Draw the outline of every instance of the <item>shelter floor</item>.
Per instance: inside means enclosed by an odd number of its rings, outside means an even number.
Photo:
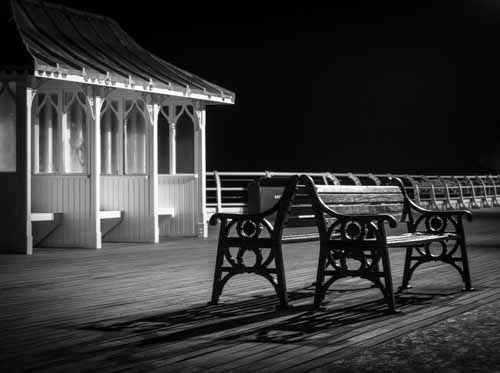
[[[288,288],[294,309],[287,311],[276,311],[277,299],[268,281],[252,275],[239,276],[229,282],[222,296],[223,305],[206,306],[210,297],[217,240],[217,230],[212,230],[208,239],[166,239],[160,244],[108,244],[100,251],[77,249],[37,249],[33,256],[0,255],[0,371],[5,372],[130,372],[219,372],[236,371],[241,372],[366,371],[403,371],[412,369],[406,358],[415,362],[418,354],[427,356],[428,371],[443,370],[438,356],[429,355],[415,340],[422,334],[430,336],[436,345],[458,347],[447,350],[446,362],[451,360],[454,354],[474,359],[487,370],[500,369],[500,360],[493,352],[467,353],[474,339],[463,325],[472,320],[499,336],[500,320],[491,316],[500,303],[500,208],[474,212],[475,221],[466,224],[474,292],[463,293],[459,273],[449,265],[429,264],[417,269],[412,282],[413,288],[396,299],[400,314],[388,315],[379,291],[358,279],[346,280],[328,293],[326,307],[317,311],[311,311],[318,246],[317,242],[284,245],[284,253]],[[390,254],[395,286],[401,283],[404,249],[396,248]],[[498,339],[487,343],[498,346]],[[455,328],[463,332],[452,335]]]

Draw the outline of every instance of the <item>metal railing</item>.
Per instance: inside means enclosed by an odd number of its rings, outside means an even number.
[[[409,195],[416,203],[424,207],[442,210],[456,208],[478,209],[483,208],[500,207],[500,175],[411,175],[395,174],[345,173],[316,172],[318,173],[306,173],[313,178],[316,184],[331,185],[380,185],[386,183],[389,177],[398,177],[402,180]],[[247,212],[247,186],[249,182],[264,176],[273,177],[285,177],[305,172],[274,172],[270,171],[256,172],[207,172],[207,211],[210,215],[216,212],[227,212],[236,213]]]

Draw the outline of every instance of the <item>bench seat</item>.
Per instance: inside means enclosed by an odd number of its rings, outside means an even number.
[[[119,210],[109,211],[102,211],[102,209],[99,213],[99,219],[103,220],[108,219],[121,219],[122,217],[123,211]]]
[[[418,232],[414,233],[406,233],[398,235],[392,235],[387,237],[387,247],[408,247],[412,245],[418,246],[422,246],[434,242],[439,242],[457,238],[457,235],[453,233],[433,234],[422,232]]]
[[[101,236],[103,238],[113,230],[123,221],[123,217],[124,213],[122,210],[100,210],[99,213],[99,218],[101,222]]]
[[[171,207],[161,207],[163,208],[158,208],[158,216],[162,216],[175,217],[175,209]]]
[[[36,234],[37,238],[33,245],[38,246],[60,226],[62,222],[63,213],[59,212],[32,212],[30,215],[31,222],[36,223]]]
[[[31,215],[31,221],[34,222],[43,222],[56,221],[58,218],[62,216],[62,213],[46,212],[32,212]]]

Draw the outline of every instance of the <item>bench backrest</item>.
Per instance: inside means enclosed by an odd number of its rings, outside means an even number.
[[[399,187],[397,186],[366,186],[344,185],[317,185],[315,188],[318,196],[325,206],[340,214],[359,215],[388,214],[393,215],[396,219],[401,220],[403,213],[405,199]],[[303,218],[308,215],[314,215],[311,197],[305,187],[300,186],[293,203],[290,213],[289,218]]]
[[[357,214],[361,215],[386,214],[391,214],[398,220],[403,220],[403,214],[405,198],[399,186],[391,185],[382,186],[334,185],[317,185],[310,179],[318,197],[323,202],[325,206],[341,214]],[[312,205],[313,196],[312,196],[303,181],[297,185],[295,196],[291,202],[284,228],[293,228],[316,227],[317,224]],[[261,212],[280,199],[284,189],[283,184],[285,180],[277,178],[263,178],[248,185],[249,199],[249,213]]]

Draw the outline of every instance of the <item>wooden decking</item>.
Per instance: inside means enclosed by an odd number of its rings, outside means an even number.
[[[367,283],[357,280],[346,281],[334,288],[347,291],[330,291],[327,296],[328,303],[324,309],[314,312],[310,309],[317,256],[317,242],[285,245],[285,261],[288,285],[294,310],[283,312],[274,311],[277,299],[267,281],[253,276],[241,276],[228,284],[222,298],[225,303],[217,306],[205,306],[210,297],[216,245],[215,231],[208,240],[188,239],[170,239],[159,245],[109,244],[100,251],[76,249],[38,249],[33,256],[0,256],[0,372],[154,371],[219,372],[233,371],[264,372],[298,372],[315,370],[336,359],[348,356],[355,348],[372,346],[500,298],[500,209],[475,213],[475,221],[467,224],[470,259],[474,292],[462,293],[460,276],[452,267],[438,264],[424,266],[415,273],[412,290],[396,298],[400,314],[388,315],[379,290],[367,289]],[[403,250],[393,249],[391,256],[395,286],[401,282]]]

